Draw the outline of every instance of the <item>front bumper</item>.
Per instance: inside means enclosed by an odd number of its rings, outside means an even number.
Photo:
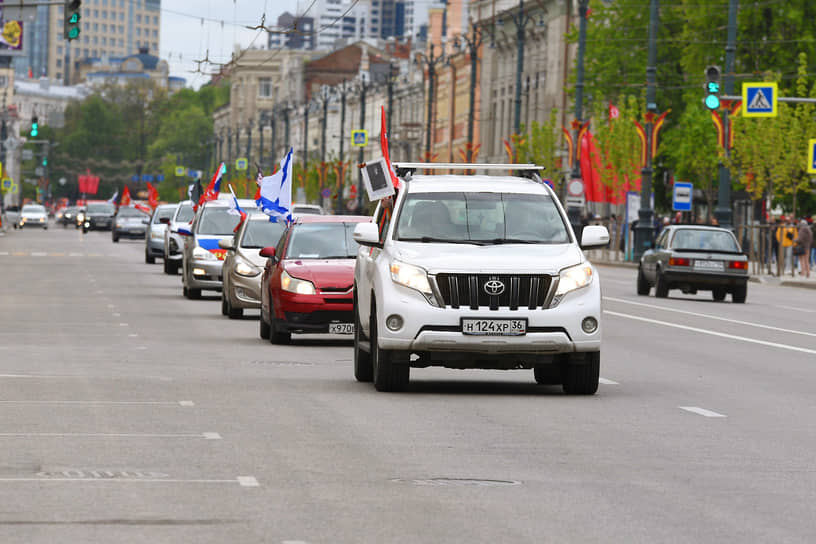
[[[112,226],[112,219],[108,218],[99,218],[91,217],[89,218],[85,218],[85,222],[89,224],[89,229],[94,230],[111,230]]]
[[[145,238],[145,229],[129,228],[126,227],[122,228],[115,227],[113,231],[115,235],[122,238],[143,239]]]
[[[314,295],[302,295],[280,291],[275,309],[276,326],[281,330],[291,332],[318,333],[327,333],[331,323],[354,323],[353,300],[351,293],[321,293]]]
[[[164,246],[163,239],[157,239],[149,238],[146,243],[146,248],[148,255],[155,257],[164,257]]]
[[[203,289],[220,291],[222,288],[222,277],[223,261],[197,260],[194,259],[189,261],[188,266],[187,287],[195,289]],[[196,269],[205,273],[203,274],[195,274]]]
[[[20,228],[29,227],[33,227],[31,226],[45,228],[48,224],[48,220],[30,219],[20,220],[19,226]]]
[[[381,348],[417,352],[450,352],[484,354],[550,354],[598,351],[601,345],[602,331],[600,282],[597,276],[589,286],[567,293],[555,308],[539,309],[520,308],[514,311],[504,306],[495,311],[485,307],[475,310],[468,308],[435,307],[430,305],[421,294],[387,280],[383,282],[377,302],[378,322],[378,341]],[[461,318],[508,319],[527,319],[527,333],[521,336],[479,336],[462,334]],[[395,314],[403,318],[403,326],[397,331],[390,330],[384,324],[387,318]],[[592,333],[586,334],[580,325],[587,316],[597,320],[597,329]],[[474,361],[474,367],[480,366]]]
[[[229,293],[227,293],[230,303],[233,308],[249,309],[259,309],[261,305],[260,297],[261,281],[262,274],[252,277],[243,276],[231,271],[229,277]]]

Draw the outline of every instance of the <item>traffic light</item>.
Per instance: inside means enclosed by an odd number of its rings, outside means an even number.
[[[79,24],[81,16],[79,12],[82,2],[81,0],[64,0],[64,38],[70,41],[76,39],[78,39],[80,32]]]
[[[718,110],[720,107],[720,96],[719,98],[721,83],[720,85],[721,72],[719,67],[713,65],[706,68],[705,73],[706,77],[705,92],[705,104],[708,109],[713,110]]]
[[[30,136],[35,139],[38,135],[38,117],[34,116],[31,121],[31,125]]]
[[[48,161],[47,157],[44,157],[42,160],[42,166],[44,166],[44,167],[48,165]]]

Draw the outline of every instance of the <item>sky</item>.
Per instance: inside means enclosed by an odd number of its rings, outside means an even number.
[[[285,11],[296,11],[299,0],[161,0],[161,25],[160,58],[168,61],[171,75],[186,78],[188,86],[198,88],[209,80],[209,76],[197,73],[197,61],[206,57],[215,62],[228,62],[235,43],[247,48],[250,44],[267,46],[267,33],[244,28],[260,24],[262,16],[266,12],[266,26],[274,25],[279,14]],[[211,65],[209,71],[218,69]]]

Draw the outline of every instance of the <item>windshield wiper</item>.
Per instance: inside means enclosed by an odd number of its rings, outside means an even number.
[[[333,256],[329,256],[319,257],[322,259],[355,259],[357,255],[331,255]]]
[[[492,244],[537,244],[543,242],[538,241],[522,239],[504,238],[497,238],[489,241]]]
[[[424,243],[432,243],[436,242],[440,243],[463,244],[482,245],[486,245],[482,241],[455,239],[424,236],[419,238],[400,238],[399,241],[418,241]]]

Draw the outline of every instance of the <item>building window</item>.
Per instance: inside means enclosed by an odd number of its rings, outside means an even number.
[[[61,55],[63,52],[63,48],[62,46],[58,46],[57,49],[57,53]]]
[[[108,14],[107,10],[103,10],[102,13],[102,17],[103,19],[107,19],[108,18]]]
[[[153,42],[152,46],[153,48],[153,53],[154,51],[157,55],[158,53],[158,47],[156,42]]]
[[[258,96],[267,98],[272,96],[272,83],[271,78],[259,78],[258,83]]]
[[[101,39],[101,44],[104,46],[108,45],[107,44],[107,38],[103,36]]]
[[[158,31],[155,29],[152,30],[152,36],[155,37],[153,38],[158,37]]]
[[[154,25],[158,25],[158,16],[153,16],[153,23]]]
[[[1,75],[0,78],[0,88],[4,88],[7,87],[8,81],[8,77],[4,75]]]
[[[124,47],[124,42],[122,38],[120,38],[119,40],[118,38],[118,43],[119,47]]]
[[[57,68],[61,68],[62,66],[62,61],[61,59],[57,59],[56,62],[56,66]]]
[[[142,22],[142,18],[140,14],[139,16],[137,13],[136,18],[136,23],[140,24]]]

